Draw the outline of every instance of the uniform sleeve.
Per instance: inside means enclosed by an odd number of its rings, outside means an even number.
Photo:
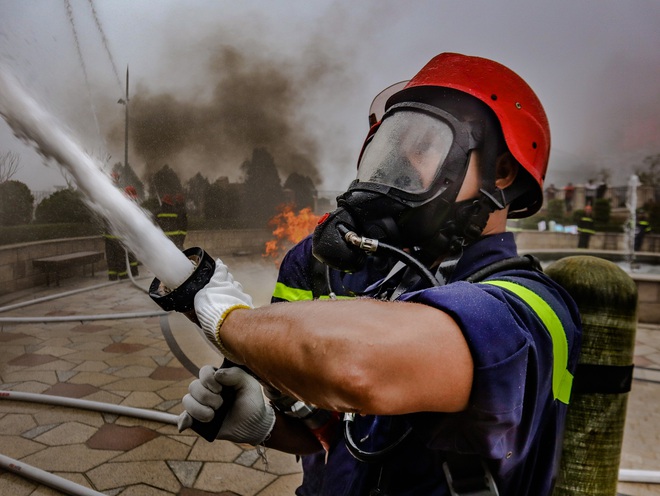
[[[431,289],[414,294],[411,300],[437,308],[451,315],[461,329],[470,349],[474,364],[474,378],[468,409],[456,414],[441,414],[441,420],[432,424],[430,448],[475,453],[491,458],[503,459],[515,451],[519,455],[525,448],[526,440],[534,438],[534,431],[547,407],[552,401],[552,344],[548,334],[538,318],[521,300],[499,288],[463,282],[459,282]]]
[[[287,301],[292,301],[309,300],[313,299],[311,287],[310,267],[311,241],[311,237],[307,237],[288,251],[281,262],[275,289],[271,299],[271,303]]]

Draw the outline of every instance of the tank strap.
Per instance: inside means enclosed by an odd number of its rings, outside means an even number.
[[[447,454],[446,459],[443,463],[442,467],[450,492],[450,496],[499,496],[499,492],[491,472],[487,464],[477,455]]]
[[[494,274],[505,271],[512,270],[517,270],[521,269],[526,270],[534,270],[539,272],[543,272],[540,262],[537,258],[532,255],[527,254],[522,256],[508,258],[493,263],[479,270],[468,277],[464,281],[473,283],[480,282]]]

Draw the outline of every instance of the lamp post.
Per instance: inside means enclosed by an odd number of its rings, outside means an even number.
[[[125,139],[124,162],[124,168],[126,169],[128,165],[128,133],[129,111],[129,70],[127,65],[126,80],[125,99],[123,98],[119,99],[117,103],[123,104],[125,107]]]

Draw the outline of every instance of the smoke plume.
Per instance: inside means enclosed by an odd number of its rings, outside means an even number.
[[[184,92],[154,92],[142,83],[130,98],[129,136],[131,163],[135,170],[145,176],[156,171],[166,164],[173,168],[183,181],[200,172],[211,181],[226,175],[232,180],[239,179],[240,165],[250,157],[255,146],[265,148],[274,156],[282,181],[293,171],[309,177],[315,182],[319,182],[319,139],[311,133],[303,111],[304,93],[310,85],[304,83],[310,79],[317,83],[329,74],[336,74],[337,66],[329,60],[326,66],[320,53],[316,54],[317,60],[310,70],[313,74],[300,74],[302,63],[294,70],[295,65],[270,58],[258,50],[242,51],[232,46],[226,45],[214,49],[206,65],[206,73],[196,76],[207,82],[210,96],[191,95]],[[123,141],[123,123],[117,123],[109,136],[116,142]]]

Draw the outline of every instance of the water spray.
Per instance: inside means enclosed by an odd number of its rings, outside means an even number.
[[[121,238],[123,244],[156,276],[149,289],[150,297],[164,310],[181,312],[199,326],[194,310],[194,295],[208,283],[215,270],[215,261],[201,248],[191,248],[182,252],[174,244],[137,204],[127,198],[120,190],[116,188],[97,162],[78,145],[55,118],[42,109],[23,89],[18,81],[0,66],[0,113],[16,136],[30,145],[45,158],[54,160],[69,172],[84,195],[88,206],[99,215],[108,220],[114,233]],[[224,415],[216,415],[212,429],[219,430]],[[200,433],[211,426],[195,423],[192,429]],[[212,434],[202,434],[207,440]],[[232,401],[226,401],[227,408]]]
[[[32,145],[45,159],[53,159],[69,172],[84,195],[90,208],[109,221],[114,232],[121,237],[124,245],[135,254],[142,263],[162,281],[162,291],[169,294],[189,279],[204,257],[197,251],[196,260],[192,260],[179,250],[149,218],[139,206],[124,196],[122,192],[113,185],[110,179],[101,169],[96,160],[86,153],[62,128],[55,118],[46,112],[24,91],[19,82],[3,69],[0,73],[0,113],[17,137]],[[171,301],[174,294],[166,300]]]

